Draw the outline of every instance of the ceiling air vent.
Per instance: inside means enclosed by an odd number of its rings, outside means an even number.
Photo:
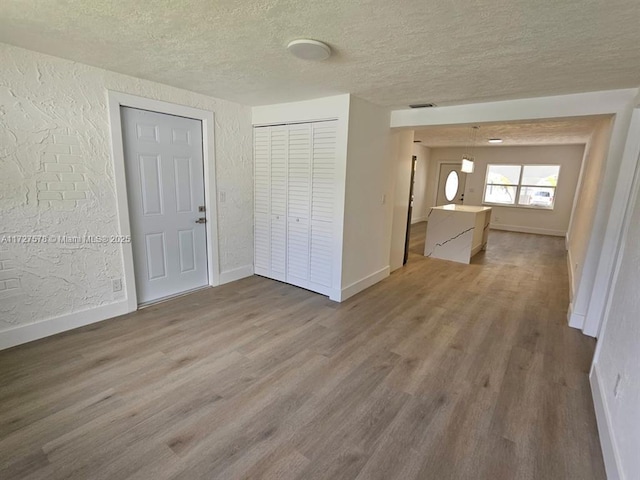
[[[421,103],[419,104],[410,104],[409,107],[412,108],[432,108],[438,106],[434,103]]]

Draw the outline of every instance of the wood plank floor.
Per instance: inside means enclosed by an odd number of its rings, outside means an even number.
[[[562,238],[491,231],[488,251],[477,255],[470,266],[421,257],[425,224],[417,224],[413,230],[409,264],[384,281],[341,304],[298,288],[258,277],[199,292],[108,321],[0,352],[0,479],[359,479],[498,479],[585,480],[605,478],[587,374],[595,342],[566,326],[568,283]]]

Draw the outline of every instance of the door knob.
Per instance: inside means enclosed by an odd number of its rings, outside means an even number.
[[[202,217],[198,219],[195,222],[195,223],[202,224],[206,223],[206,218],[204,217]]]

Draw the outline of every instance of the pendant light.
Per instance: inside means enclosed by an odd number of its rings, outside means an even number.
[[[477,133],[479,126],[472,126],[472,139],[471,143],[470,148],[471,153],[463,155],[461,171],[465,173],[473,173],[475,165],[474,164],[474,157],[473,155],[475,148]]]

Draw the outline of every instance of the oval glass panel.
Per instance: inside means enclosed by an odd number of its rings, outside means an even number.
[[[444,193],[445,193],[445,197],[447,201],[452,202],[455,198],[457,194],[459,185],[459,179],[457,171],[453,170],[448,175],[446,179]]]

